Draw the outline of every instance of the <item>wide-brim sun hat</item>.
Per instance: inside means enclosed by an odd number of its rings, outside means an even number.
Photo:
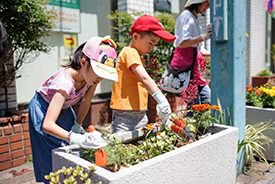
[[[130,35],[132,35],[134,33],[138,33],[147,31],[151,31],[152,32],[158,36],[164,41],[169,42],[173,42],[176,38],[175,36],[170,33],[166,31],[161,23],[156,17],[148,15],[144,14],[146,15],[141,16],[135,20],[135,21],[131,27]]]
[[[116,46],[115,42],[112,40],[110,36],[106,36],[104,37],[92,37],[88,40],[84,46],[82,51],[90,60],[90,64],[92,68],[96,75],[102,78],[112,80],[118,82],[118,76],[116,68],[117,64],[117,55],[115,50]]]
[[[188,0],[185,5],[184,8],[188,8],[189,7],[193,4],[197,4],[202,3],[208,0]]]

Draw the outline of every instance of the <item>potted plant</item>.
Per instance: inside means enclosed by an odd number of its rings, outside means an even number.
[[[201,106],[195,106],[193,110],[196,111],[194,118],[185,118],[186,109],[173,112],[171,121],[176,121],[180,124],[182,123],[190,129],[195,137],[194,141],[190,141],[189,133],[183,135],[172,128],[166,127],[161,130],[159,125],[165,125],[162,121],[155,124],[149,124],[143,130],[140,130],[118,134],[112,136],[111,144],[114,144],[117,148],[108,150],[107,154],[111,154],[108,161],[116,159],[121,159],[125,163],[123,168],[114,173],[108,170],[107,167],[96,167],[97,170],[93,173],[92,177],[94,182],[111,183],[161,183],[164,181],[168,181],[172,183],[177,183],[181,181],[188,183],[197,183],[202,182],[210,183],[214,181],[218,183],[225,183],[229,181],[235,182],[236,178],[236,168],[238,128],[214,123],[219,121],[215,113],[211,113],[210,109],[217,108],[212,106],[203,105]],[[73,167],[80,166],[85,169],[94,164],[73,154],[74,150],[79,148],[72,145],[53,150],[53,171],[59,170],[63,167]],[[134,144],[126,146],[117,142],[121,140],[125,141],[130,140]],[[137,137],[143,138],[137,146],[136,141],[132,141]],[[112,154],[120,151],[119,157]]]
[[[272,74],[272,72],[266,69],[263,70],[258,74],[257,75],[252,77],[252,86],[254,87],[258,87],[268,82],[274,84],[275,84],[275,74]]]
[[[248,86],[246,89],[246,114],[247,124],[255,125],[259,123],[259,122],[263,122],[265,124],[275,121],[275,108],[274,110],[275,104],[275,86],[274,86],[269,83],[267,83],[259,87]],[[263,152],[267,159],[271,161],[275,161],[275,148],[272,140],[271,142],[272,144],[267,145],[263,145],[264,149],[265,149]],[[264,132],[264,136],[265,135],[269,137],[273,140],[275,139],[275,135],[273,131],[269,130],[268,130]],[[273,123],[271,127],[275,127]]]

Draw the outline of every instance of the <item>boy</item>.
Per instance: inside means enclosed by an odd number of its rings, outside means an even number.
[[[171,113],[171,111],[169,103],[156,84],[148,74],[145,69],[144,66],[145,59],[141,57],[151,52],[159,41],[161,39],[167,42],[173,42],[177,38],[165,30],[159,20],[153,16],[143,15],[137,19],[131,27],[130,35],[132,35],[132,39],[130,45],[122,49],[118,57],[117,67],[118,77],[118,83],[114,81],[110,106],[113,110],[112,125],[112,133],[116,133],[124,131],[128,131],[144,127],[148,121],[146,114],[148,99],[148,91],[158,103],[157,108],[157,115],[161,118]]]

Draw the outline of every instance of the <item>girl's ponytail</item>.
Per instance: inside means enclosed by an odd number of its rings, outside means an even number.
[[[66,66],[68,66],[76,70],[79,70],[81,67],[80,62],[84,54],[82,51],[84,46],[87,43],[85,42],[83,43],[78,47],[74,53],[73,59],[70,58],[70,64]],[[89,61],[89,58],[85,59]]]

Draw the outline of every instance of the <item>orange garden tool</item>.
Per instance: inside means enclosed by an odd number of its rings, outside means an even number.
[[[98,148],[98,152],[95,153],[95,159],[96,165],[101,167],[102,166],[106,166],[107,164],[107,151],[104,151],[100,148]],[[95,131],[96,131],[95,127],[92,125],[91,124],[88,128],[89,132],[91,133]]]
[[[195,140],[195,137],[193,133],[186,124],[180,116],[178,119],[179,120],[176,120],[172,118],[170,120],[174,123],[171,127],[172,130],[177,134],[184,139],[186,138],[190,139]]]

